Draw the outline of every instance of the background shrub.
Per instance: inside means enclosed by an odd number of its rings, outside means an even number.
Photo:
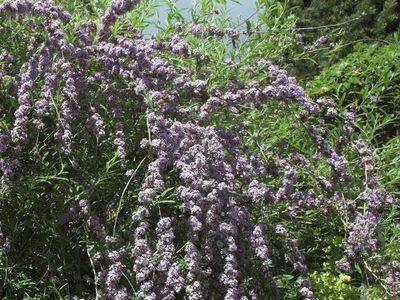
[[[344,40],[344,42],[352,42],[359,39],[380,38],[387,36],[397,31],[400,25],[400,4],[395,0],[371,0],[353,1],[349,0],[339,1],[329,0],[325,1],[307,0],[288,0],[287,4],[299,18],[298,27],[322,27],[331,25],[344,23],[344,26],[339,26],[341,32],[339,38]],[[314,31],[307,37],[315,39],[320,32]],[[329,32],[329,27],[322,29],[322,33]]]

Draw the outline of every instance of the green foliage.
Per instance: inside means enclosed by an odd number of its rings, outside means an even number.
[[[350,276],[346,275],[336,276],[328,272],[314,272],[311,276],[316,298],[322,300],[335,299],[340,300],[359,299],[359,293],[357,288],[349,284],[350,279],[351,280]]]
[[[317,27],[344,23],[340,28],[341,31],[340,38],[347,42],[351,42],[358,39],[373,38],[380,38],[396,31],[400,25],[400,3],[396,0],[363,0],[359,1],[345,0],[340,1],[332,0],[319,1],[317,0],[288,0],[287,4],[299,18],[299,27]],[[316,38],[321,32],[315,31],[306,36],[310,39]],[[327,31],[322,30],[323,33]]]
[[[398,43],[394,43],[386,45],[376,44],[362,44],[358,44],[353,53],[344,58],[339,62],[329,68],[324,69],[322,73],[315,78],[314,82],[308,83],[311,87],[310,91],[314,95],[323,95],[328,92],[334,92],[336,96],[352,101],[359,97],[364,100],[373,95],[382,96],[382,94],[391,92],[388,96],[396,97],[394,91],[387,91],[388,85],[390,89],[395,89],[398,82],[400,70],[400,66],[398,49],[399,47]],[[356,95],[351,93],[352,89],[359,90]]]
[[[363,286],[359,288],[352,284],[353,279],[348,275],[343,274],[335,275],[329,272],[314,272],[311,276],[312,281],[315,295],[316,299],[323,300],[355,300],[359,299],[374,300],[385,300],[390,298],[385,296],[379,288],[373,287]]]
[[[392,190],[396,191],[400,183],[398,169],[393,167],[398,161],[400,122],[400,79],[400,48],[399,43],[392,43],[387,45],[377,44],[358,44],[355,48],[354,52],[342,59],[334,65],[327,67],[305,86],[312,97],[331,97],[336,101],[339,107],[347,107],[355,103],[359,108],[358,128],[362,137],[375,146],[377,154],[377,161],[381,167],[383,179]]]
[[[286,13],[290,14],[294,13],[297,19],[296,26],[296,31],[302,35],[303,44],[308,45],[312,45],[322,36],[327,37],[328,42],[315,49],[311,49],[301,52],[297,56],[302,60],[295,60],[291,62],[295,65],[294,71],[297,76],[308,80],[319,73],[323,67],[328,67],[353,51],[353,45],[359,42],[380,42],[384,43],[387,40],[397,44],[400,31],[400,2],[396,0],[364,0],[360,1],[344,0],[339,1],[333,0],[320,1],[316,0],[278,0],[286,4]]]

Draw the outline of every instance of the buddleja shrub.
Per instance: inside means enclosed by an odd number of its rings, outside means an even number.
[[[139,1],[111,1],[98,22],[87,21],[80,24],[58,6],[49,1],[19,0],[0,4],[1,36],[1,105],[2,117],[0,142],[2,182],[1,215],[1,254],[2,294],[11,299],[24,295],[52,294],[103,299],[250,299],[283,298],[286,291],[279,282],[288,271],[298,278],[297,291],[306,299],[314,299],[312,283],[309,276],[310,265],[322,264],[324,260],[302,250],[310,243],[317,243],[312,234],[324,235],[320,228],[304,227],[304,218],[334,224],[341,248],[337,255],[337,272],[357,273],[358,279],[382,285],[388,295],[396,296],[399,289],[399,266],[396,259],[381,254],[389,239],[396,239],[395,233],[380,234],[381,221],[397,207],[396,201],[380,184],[378,171],[374,166],[372,152],[366,143],[353,137],[357,107],[342,112],[331,99],[310,99],[293,78],[257,49],[251,41],[260,36],[258,31],[245,30],[247,37],[238,44],[242,31],[207,22],[207,14],[190,24],[176,23],[171,33],[157,38],[145,38],[128,23],[118,23],[117,18],[135,7]],[[230,42],[244,55],[223,61],[217,58],[222,44]],[[270,35],[270,45],[285,37]],[[303,239],[305,229],[311,237]]]

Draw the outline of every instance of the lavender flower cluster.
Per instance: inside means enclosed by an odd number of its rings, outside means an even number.
[[[73,139],[78,131],[85,130],[87,135],[105,142],[110,141],[122,163],[121,169],[131,164],[132,150],[128,148],[127,133],[133,131],[132,122],[126,122],[125,102],[134,102],[136,111],[146,119],[148,130],[140,144],[151,156],[140,191],[129,209],[131,217],[117,235],[114,224],[92,209],[90,196],[71,206],[61,218],[62,225],[71,222],[80,223],[100,250],[88,255],[92,265],[96,297],[111,299],[127,299],[131,296],[147,299],[265,299],[266,291],[272,291],[276,299],[282,298],[274,278],[278,269],[274,265],[276,253],[271,245],[276,233],[281,236],[294,272],[301,278],[300,294],[306,299],[314,299],[308,268],[300,245],[283,226],[266,222],[268,207],[285,203],[292,223],[302,211],[314,209],[326,215],[340,213],[346,223],[347,239],[344,243],[344,258],[337,263],[343,271],[351,272],[355,261],[366,261],[378,253],[380,246],[376,233],[381,214],[397,202],[389,193],[378,186],[372,152],[363,141],[356,141],[351,148],[360,158],[358,166],[365,177],[357,197],[351,198],[348,187],[354,185],[355,176],[346,151],[354,132],[356,107],[345,112],[341,138],[332,144],[326,122],[339,114],[334,102],[328,99],[312,100],[294,78],[271,61],[262,59],[250,66],[242,66],[246,74],[254,76],[253,80],[241,82],[234,80],[223,86],[216,86],[197,73],[171,59],[190,60],[199,58],[199,50],[191,48],[182,24],[177,24],[174,36],[165,40],[146,39],[138,34],[113,34],[110,30],[121,15],[132,9],[140,1],[112,0],[104,13],[98,30],[94,23],[74,24],[69,15],[50,1],[17,0],[0,4],[0,18],[39,16],[46,25],[48,37],[21,69],[16,93],[17,105],[14,109],[14,122],[10,131],[0,132],[0,167],[3,184],[18,184],[25,169],[18,167],[25,162],[20,159],[35,144],[36,132],[52,128],[54,141],[58,145],[57,152],[68,160],[81,142]],[[315,154],[309,158],[296,151],[286,155],[265,156],[262,150],[250,150],[248,143],[248,126],[237,122],[243,113],[262,108],[272,102],[301,111],[298,118],[315,149]],[[196,24],[189,24],[189,34],[199,37],[219,38],[226,35],[235,40],[238,34],[234,29],[223,31],[214,25],[209,28]],[[397,295],[400,279],[398,270],[381,260],[380,275],[392,296]],[[171,173],[177,174],[173,182],[178,208],[169,210],[157,202],[158,195],[171,185]],[[76,30],[76,38],[73,43],[67,40],[60,24],[67,24]],[[316,186],[304,189],[300,168],[305,169]],[[323,175],[318,172],[316,165],[323,161],[330,171]],[[230,120],[230,126],[217,125],[223,117]],[[113,125],[111,131],[105,120],[110,115]],[[106,231],[114,226],[113,235]],[[209,61],[203,57],[205,69]],[[6,247],[1,233],[2,248]]]

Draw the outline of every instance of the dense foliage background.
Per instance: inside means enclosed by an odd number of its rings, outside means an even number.
[[[138,298],[155,299],[269,299],[396,299],[400,288],[400,213],[398,205],[400,181],[400,5],[398,1],[291,1],[255,0],[256,13],[249,18],[231,19],[225,1],[209,0],[193,1],[193,9],[183,13],[173,1],[165,0],[167,19],[158,20],[156,0],[126,1],[56,0],[60,12],[47,0],[41,13],[26,13],[22,8],[28,1],[0,1],[0,171],[2,182],[0,193],[0,298],[9,299],[134,299]],[[218,207],[207,204],[203,207],[190,197],[194,187],[186,174],[228,186],[229,196],[213,195]],[[25,94],[34,104],[26,116],[22,108]],[[179,161],[156,172],[161,158]],[[206,213],[215,213],[218,225],[206,224]],[[159,186],[153,196],[146,194],[157,182]],[[84,49],[89,59],[83,58],[74,49]],[[46,48],[47,43],[55,43],[57,50]],[[191,146],[174,145],[178,140]],[[70,19],[62,15],[61,11],[69,12]],[[19,3],[14,10],[8,3]]]
[[[354,1],[350,0],[340,1],[290,0],[286,2],[288,8],[298,16],[298,27],[320,27],[327,29],[337,26],[341,33],[339,37],[347,42],[352,42],[355,40],[373,38],[381,39],[390,35],[397,31],[400,25],[400,3],[395,0],[368,0]],[[315,31],[313,33],[315,38]]]

